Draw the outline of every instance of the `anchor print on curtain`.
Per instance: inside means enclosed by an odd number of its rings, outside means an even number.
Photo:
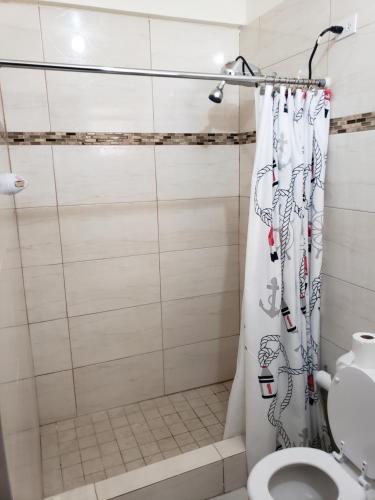
[[[252,180],[240,338],[236,374],[230,398],[225,433],[226,438],[246,433],[248,464],[250,468],[263,457],[277,449],[295,446],[311,446],[327,449],[329,443],[321,411],[315,378],[319,362],[319,345],[320,299],[324,189],[330,110],[330,91],[322,90],[305,92],[298,88],[295,92],[282,86],[278,92],[267,85],[263,95],[256,89],[257,146]]]

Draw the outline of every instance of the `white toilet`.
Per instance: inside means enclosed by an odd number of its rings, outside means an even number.
[[[356,365],[352,353],[348,353],[338,360],[336,374],[329,386],[328,401],[328,415],[332,434],[336,444],[340,449],[340,453],[330,454],[320,450],[302,447],[286,449],[272,453],[257,463],[251,472],[247,485],[250,500],[375,500],[375,369],[363,369]]]

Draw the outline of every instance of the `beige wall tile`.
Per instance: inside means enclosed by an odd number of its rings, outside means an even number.
[[[83,414],[135,402],[162,395],[163,391],[163,381],[162,352],[151,353],[74,369],[78,413]]]
[[[159,69],[165,67],[176,70],[184,71],[209,72],[219,72],[225,63],[237,57],[239,48],[239,32],[238,28],[181,21],[175,21],[159,19],[151,19],[150,23],[151,35],[151,46],[153,67]],[[170,42],[173,39],[175,42],[172,46]],[[182,31],[185,36],[180,37]]]
[[[6,436],[5,441],[5,445],[8,465],[12,487],[12,491],[14,498],[26,498],[32,500],[38,500],[43,497],[42,486],[42,474],[41,467],[40,446],[39,427],[37,427]]]
[[[156,253],[147,255],[72,263],[65,264],[66,290],[69,316],[73,316],[155,302],[160,300],[159,258]]]
[[[321,335],[335,344],[341,347],[347,351],[351,350],[352,340],[352,334],[359,331],[374,331],[375,319],[375,313],[373,305],[375,298],[375,293],[371,291],[329,276],[323,276],[321,312]]]
[[[10,434],[14,434],[21,431],[34,428],[38,426],[38,416],[35,393],[35,383],[33,377],[6,383],[0,385],[1,416],[3,432]]]
[[[50,126],[46,86],[44,73],[41,71],[22,69],[3,68],[1,74],[1,80],[6,125],[8,131],[50,131]]]
[[[321,355],[320,360],[321,368],[328,371],[329,373],[334,374],[336,370],[336,361],[339,356],[343,355],[347,351],[339,347],[322,337],[321,340]]]
[[[167,200],[234,196],[238,196],[239,190],[239,151],[238,146],[223,145],[225,146],[159,146],[155,147],[158,196],[158,200]]]
[[[17,213],[22,259],[22,263],[24,267],[36,265],[59,264],[62,260],[58,216],[56,207],[45,207],[41,208],[34,208],[18,209]]]
[[[43,59],[39,19],[38,6],[30,4],[22,4],[20,5],[15,2],[0,2],[0,57],[6,59],[35,60],[39,61]]]
[[[177,477],[181,478],[191,471],[200,470],[212,464],[221,464],[221,457],[213,445],[209,445],[150,465],[140,469],[131,471],[131,473],[125,474],[102,481],[96,485],[98,500],[107,500],[115,498],[120,498],[122,494],[132,493],[148,486],[157,485],[162,485],[164,481]],[[177,495],[171,495],[167,498],[181,498]],[[151,496],[145,498],[155,498],[152,494]]]
[[[343,116],[358,113],[366,112],[374,109],[375,103],[375,97],[373,91],[375,80],[375,70],[372,65],[368,65],[368,48],[373,46],[375,42],[375,30],[373,25],[369,25],[358,30],[355,36],[346,38],[336,43],[332,43],[329,53],[329,61],[328,72],[334,83],[334,98],[332,101],[332,117]],[[350,64],[343,64],[343,60],[350,61]]]
[[[242,487],[246,486],[248,477],[246,457],[246,452],[239,454],[224,459],[224,492],[230,492],[236,490]]]
[[[238,245],[227,246],[193,250],[189,250],[163,253],[160,255],[161,275],[161,291],[163,300],[168,300],[233,290],[238,289]]]
[[[168,67],[172,69],[218,73],[225,62],[232,60],[239,54],[239,38],[237,29],[219,26],[211,26],[192,23],[167,21],[163,20],[151,20],[151,40],[152,64],[154,68]],[[180,80],[154,79],[155,130],[168,132],[175,131],[187,132],[194,131],[238,131],[238,88],[226,86],[224,106],[218,106],[207,99],[215,83],[189,80]],[[170,43],[171,39],[175,40],[172,47]],[[178,36],[183,31],[185,36]]]
[[[256,143],[240,145],[240,196],[250,196],[251,178],[255,159]]]
[[[95,492],[95,488],[94,484],[90,484],[75,489],[66,491],[60,494],[55,495],[45,500],[98,500]]]
[[[239,239],[240,245],[246,248],[247,242],[248,224],[249,220],[250,202],[250,198],[241,196],[240,199],[240,209],[239,232]]]
[[[18,326],[0,329],[0,383],[8,382],[25,378],[33,377],[34,371],[31,349],[30,343],[29,330],[27,325]]]
[[[54,153],[57,187],[59,203],[69,205],[99,203],[113,203],[155,200],[156,195],[155,186],[155,172],[153,148],[148,146],[68,146],[55,146],[53,149]]]
[[[119,310],[70,318],[70,328],[73,362],[76,367],[122,358],[162,349],[161,317],[160,303]]]
[[[117,75],[104,75],[77,73],[69,73],[69,85],[67,85],[66,75],[62,72],[47,72],[46,76],[48,92],[51,126],[53,130],[64,131],[121,132],[153,132],[152,86],[150,78],[144,77],[128,76],[122,78]]]
[[[259,48],[260,26],[259,17],[253,21],[253,22],[246,26],[241,27],[240,32],[240,54],[250,63],[260,65],[259,56]],[[255,107],[254,88],[240,86],[239,90],[240,108],[239,113],[240,131],[244,131],[255,130]]]
[[[282,2],[265,14],[260,19],[260,28],[259,51],[257,54],[257,62],[263,67],[285,59],[297,53],[313,47],[317,36],[324,28],[330,26],[330,3],[325,0],[318,0],[313,3],[303,2],[303,8],[298,0],[291,0],[287,2]]]
[[[72,369],[69,335],[67,319],[64,318],[30,325],[30,332],[35,370],[35,374],[38,375]]]
[[[152,485],[124,495],[120,496],[118,500],[144,500],[152,498],[154,500],[163,500],[166,498],[177,498],[180,500],[190,500],[192,497],[195,500],[202,500],[216,496],[222,492],[222,464],[220,461],[186,473],[177,475],[170,479],[156,483]]]
[[[0,273],[0,327],[23,325],[27,323],[26,308],[22,274],[22,270],[18,268],[11,269],[3,269]]]
[[[36,378],[40,423],[44,424],[76,416],[76,411],[72,371],[68,370],[39,376]]]
[[[26,298],[29,320],[31,323],[44,321],[66,317],[66,308],[63,273],[62,265],[58,264],[57,265],[39,266],[35,266],[24,269],[24,277]]]
[[[163,335],[164,347],[167,348],[194,343],[200,341],[235,335],[239,333],[239,295],[237,291],[223,293],[170,301],[162,303],[163,313]]]
[[[238,198],[212,198],[208,199],[167,201],[158,203],[160,246],[160,251],[180,250],[234,244],[238,244]]]
[[[13,172],[25,177],[29,183],[26,189],[15,196],[15,203],[18,208],[44,206],[56,206],[56,196],[53,166],[52,149],[50,146],[37,146],[9,146],[12,170]]]
[[[329,141],[328,164],[326,175],[325,192],[325,204],[330,207],[368,211],[375,212],[375,173],[369,158],[375,157],[375,131],[365,131],[358,133],[351,133],[331,135]]]
[[[74,206],[64,206],[59,208],[63,254],[65,262],[115,257],[158,252],[158,247],[157,211],[155,202],[142,203]]]
[[[336,23],[342,19],[352,15],[354,13],[358,13],[358,19],[357,24],[359,28],[363,26],[375,22],[375,3],[371,0],[356,0],[354,3],[353,0],[331,0],[331,16],[333,23]]]
[[[46,6],[41,5],[41,20],[43,32],[44,50],[46,60],[58,62],[108,66],[150,68],[149,23],[146,17],[129,16],[102,11]],[[80,51],[74,49],[79,43],[84,49]],[[75,28],[79,24],[79,35]]]
[[[326,274],[360,286],[375,290],[375,270],[371,265],[375,240],[375,214],[366,212],[326,208],[325,213],[323,269]]]
[[[164,357],[165,387],[166,393],[171,393],[222,381],[231,379],[234,375],[236,363],[238,340],[238,336],[217,339],[165,350]]]

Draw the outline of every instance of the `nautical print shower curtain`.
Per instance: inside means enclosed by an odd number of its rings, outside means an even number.
[[[250,468],[263,457],[277,449],[295,446],[309,446],[325,448],[328,442],[321,414],[315,377],[319,362],[319,333],[324,188],[330,112],[330,94],[328,90],[306,91],[298,89],[294,92],[285,86],[276,91],[272,86],[266,86],[264,94],[256,89],[257,144],[252,183],[239,349],[236,374],[230,398],[225,433],[226,438],[246,432],[248,464]]]

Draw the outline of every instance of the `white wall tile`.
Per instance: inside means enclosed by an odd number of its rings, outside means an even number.
[[[171,393],[218,382],[231,379],[234,375],[237,356],[238,336],[224,338],[206,341],[165,350],[164,357],[165,389],[167,393]]]
[[[162,352],[151,353],[74,369],[78,413],[83,414],[126,404],[159,396],[163,393]]]
[[[239,128],[239,91],[237,86],[226,86],[224,90],[224,98],[221,104],[214,103],[207,98],[215,86],[215,82],[194,80],[154,78],[153,84],[155,131],[160,132],[196,132],[238,132]]]
[[[325,0],[318,0],[313,3],[304,2],[303,4],[298,0],[289,0],[286,2],[281,2],[275,7],[263,15],[260,19],[260,28],[259,51],[257,55],[260,66],[266,66],[282,60],[307,49],[312,49],[316,39],[320,32],[326,27],[330,26],[330,3]]]
[[[324,273],[351,283],[374,290],[375,288],[375,270],[371,265],[375,240],[375,214],[366,212],[326,208],[325,213],[324,242],[323,267]]]
[[[2,68],[0,71],[0,79],[4,103],[4,109],[6,125],[8,131],[50,131],[50,126],[46,85],[44,72],[35,70],[22,69]]]
[[[90,261],[65,264],[65,275],[68,310],[69,316],[74,316],[155,302],[160,301],[159,266],[157,253],[147,255]]]
[[[79,9],[43,5],[40,7],[45,57],[47,61],[95,65],[148,68],[150,63],[149,23],[147,18],[143,17],[129,16],[97,10]]]
[[[153,148],[148,146],[54,146],[54,153],[58,198],[60,204],[66,205],[101,203],[113,203],[155,200],[156,195]]]
[[[33,377],[33,365],[28,326],[25,325],[0,329],[0,383],[8,382],[26,378]]]
[[[23,325],[27,323],[26,309],[22,274],[22,270],[18,267],[13,269],[3,269],[0,273],[0,327]]]
[[[161,285],[162,300],[168,300],[233,290],[238,290],[238,245],[229,246],[161,253],[160,257]]]
[[[69,335],[67,318],[32,324],[30,326],[30,333],[35,370],[35,374],[38,375],[67,370],[72,368]]]
[[[69,73],[68,85],[66,73],[62,72],[47,72],[47,84],[51,124],[52,130],[65,131],[119,132],[153,132],[152,93],[151,79],[146,77],[74,73]]]
[[[330,207],[368,211],[375,212],[375,173],[372,167],[372,163],[369,159],[375,157],[375,131],[364,131],[357,133],[350,133],[331,135],[329,142],[328,163],[326,175],[325,192],[325,204]]]
[[[69,319],[72,350],[73,364],[77,367],[155,351],[162,349],[161,312],[160,304],[158,303],[101,313],[75,317]]]
[[[6,59],[31,60],[42,61],[43,57],[40,28],[38,6],[34,4],[11,2],[6,2],[2,1],[0,4],[0,57]]]
[[[335,344],[341,347],[347,351],[351,350],[352,338],[352,334],[359,331],[374,331],[375,321],[375,313],[373,305],[375,298],[375,293],[371,291],[343,281],[324,275],[323,279],[321,309],[321,335]]]
[[[64,261],[71,261],[97,259],[150,253],[158,251],[157,211],[155,202],[141,203],[114,204],[102,205],[61,206],[59,212]]]
[[[239,333],[239,293],[235,291],[183,299],[175,300],[162,303],[163,313],[163,335],[164,347],[167,348],[194,343],[200,341],[235,335]]]
[[[248,223],[249,219],[250,203],[250,198],[245,196],[240,196],[240,213],[239,218],[240,216],[239,225],[239,239],[240,245],[246,248],[247,244]]]
[[[165,251],[235,244],[238,244],[238,198],[212,198],[206,199],[167,201],[160,201],[158,205],[160,243],[160,250]]]
[[[38,322],[66,317],[66,308],[63,273],[61,263],[56,265],[36,266],[24,268],[24,278],[27,308],[30,323]]]
[[[56,198],[53,165],[52,152],[52,148],[48,146],[9,146],[10,153],[12,172],[25,177],[29,183],[26,189],[16,195],[15,200],[16,208],[43,206],[52,206],[56,205]]]
[[[74,394],[73,379],[72,370],[43,375],[36,377],[40,423],[44,424],[73,417],[76,415],[75,399]]]
[[[59,227],[57,211],[56,207],[45,207],[41,208],[32,208],[18,209],[17,212],[20,240],[22,259],[22,263],[24,267],[39,265],[56,264],[62,262]]]
[[[329,51],[328,64],[328,68],[329,76],[332,78],[334,91],[332,103],[332,117],[336,117],[365,112],[373,110],[375,106],[375,96],[373,90],[375,82],[375,68],[369,63],[368,49],[375,44],[375,31],[373,25],[369,25],[358,30],[355,36],[346,38],[337,42],[332,43]],[[350,61],[350,64],[343,64],[343,61]]]
[[[239,146],[223,146],[159,146],[155,147],[158,190],[158,199],[163,200],[200,198],[238,196],[239,190]]]

